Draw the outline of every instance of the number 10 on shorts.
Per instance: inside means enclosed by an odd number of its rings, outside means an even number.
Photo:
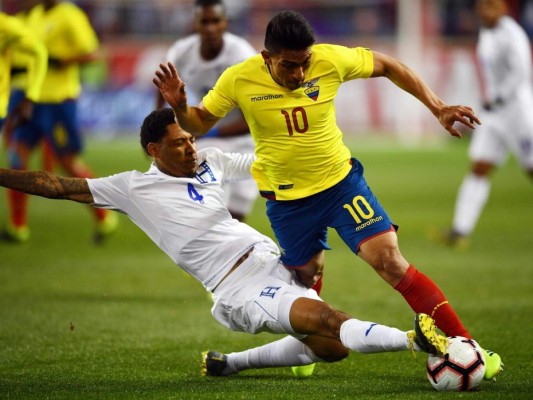
[[[373,217],[375,213],[373,209],[364,197],[360,195],[353,197],[352,204],[344,204],[342,208],[346,209],[358,224],[362,223],[362,219],[367,220]]]

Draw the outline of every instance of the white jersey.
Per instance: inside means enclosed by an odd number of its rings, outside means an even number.
[[[253,154],[234,154],[224,153],[214,147],[198,151],[198,167],[194,178],[178,178],[164,174],[153,164],[147,172],[129,171],[103,178],[87,179],[94,201],[93,206],[124,212],[138,226],[180,267],[199,280],[207,290],[213,290],[239,258],[257,243],[270,239],[248,226],[232,218],[224,204],[221,184],[227,180],[239,180],[250,176],[250,168],[254,158]]]
[[[484,91],[488,101],[492,102],[499,98],[505,103],[519,99],[528,101],[532,101],[533,93],[531,47],[527,35],[517,22],[508,16],[502,16],[494,28],[481,28],[477,48],[477,55],[482,68]]]
[[[241,62],[250,57],[258,53],[247,41],[229,32],[223,33],[223,46],[219,55],[215,58],[211,60],[204,60],[201,55],[200,51],[201,41],[199,34],[194,34],[176,41],[169,49],[166,56],[166,60],[172,62],[176,67],[179,72],[181,78],[186,84],[186,89],[191,101],[196,102],[200,102],[210,89],[212,89],[220,76],[227,68]],[[230,114],[228,118],[233,118]]]

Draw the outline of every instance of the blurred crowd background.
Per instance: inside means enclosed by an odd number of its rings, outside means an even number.
[[[430,85],[445,101],[478,106],[478,87],[474,51],[479,26],[474,8],[475,0],[290,0],[225,0],[231,23],[229,30],[248,39],[258,51],[262,49],[264,31],[268,21],[274,13],[288,8],[299,11],[312,23],[319,41],[367,47],[394,55],[415,68]],[[85,11],[99,36],[102,47],[102,60],[84,69],[84,92],[80,100],[80,115],[84,129],[90,134],[105,138],[136,132],[143,118],[155,105],[154,87],[151,81],[153,74],[170,44],[180,37],[190,34],[194,0],[72,0]],[[363,82],[351,82],[343,87],[336,102],[339,122],[348,135],[394,132],[409,139],[419,139],[439,129],[432,117],[416,102],[384,80],[368,80]],[[508,0],[511,14],[533,39],[533,0]],[[1,0],[2,10],[12,15],[36,0]]]

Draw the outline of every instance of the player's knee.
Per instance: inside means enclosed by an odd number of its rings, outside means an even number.
[[[340,337],[340,330],[341,326],[346,320],[350,319],[350,316],[340,311],[334,309],[328,306],[329,307],[324,308],[320,314],[320,322],[323,330],[327,332],[331,336],[338,338]]]
[[[484,177],[488,176],[491,172],[493,168],[493,164],[486,162],[475,162],[472,166],[472,170],[471,168],[472,173],[478,177]]]
[[[391,248],[389,249],[384,249],[378,262],[373,266],[376,271],[385,281],[394,286],[397,283],[403,278],[410,264],[406,261],[397,248]]]
[[[388,274],[395,275],[403,275],[407,268],[407,263],[396,246],[391,246],[382,249],[378,262],[379,264],[377,268]]]
[[[403,258],[399,257],[391,257],[383,259],[383,268],[388,274],[393,275],[399,275],[403,276],[408,266]]]

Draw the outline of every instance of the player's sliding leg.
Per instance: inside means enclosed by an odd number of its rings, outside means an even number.
[[[316,356],[311,349],[299,340],[291,336],[287,336],[282,339],[269,343],[265,345],[240,352],[235,352],[227,354],[223,354],[212,351],[203,353],[202,366],[202,372],[204,375],[217,376],[225,376],[233,374],[246,369],[254,369],[274,367],[295,366],[304,366],[324,360]]]
[[[240,352],[226,354],[210,351],[203,354],[202,371],[205,375],[226,376],[247,369],[306,365],[321,361],[333,362],[345,358],[348,354],[348,349],[362,353],[375,353],[407,350],[422,351],[441,355],[446,352],[447,339],[437,333],[432,319],[426,315],[415,317],[415,330],[405,332],[398,329],[371,322],[354,319],[341,312],[334,310],[326,304],[316,300],[300,298],[293,303],[290,321],[295,331],[310,335],[298,340],[290,336],[277,341],[258,347]]]

